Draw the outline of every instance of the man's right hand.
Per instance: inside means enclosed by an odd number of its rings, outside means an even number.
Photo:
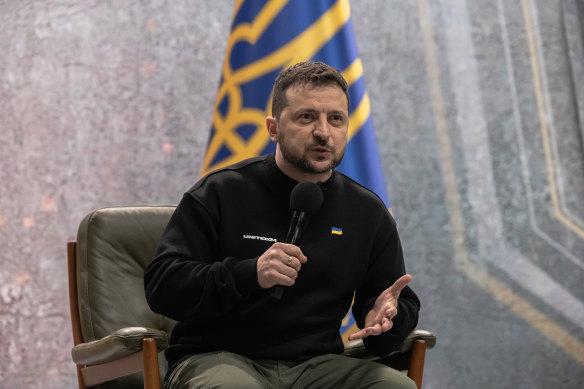
[[[270,288],[276,285],[290,286],[294,284],[302,265],[308,260],[303,254],[299,247],[291,244],[276,242],[270,248],[259,257],[257,263],[257,273],[259,286],[265,289]]]

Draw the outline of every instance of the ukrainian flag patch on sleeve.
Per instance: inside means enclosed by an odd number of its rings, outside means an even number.
[[[332,227],[331,230],[331,234],[336,235],[342,235],[342,228],[334,227]]]

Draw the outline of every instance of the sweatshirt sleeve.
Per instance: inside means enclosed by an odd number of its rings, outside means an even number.
[[[391,285],[400,277],[405,274],[405,267],[401,243],[393,219],[388,215],[391,221],[389,225],[392,229],[382,229],[378,234],[366,278],[362,286],[356,293],[353,308],[353,314],[359,328],[363,328],[366,315],[373,306],[380,293]],[[419,299],[410,287],[406,286],[402,291],[398,300],[398,313],[393,319],[393,327],[388,331],[377,336],[370,336],[364,339],[364,345],[368,351],[379,356],[386,355],[397,348],[417,324],[420,305]]]
[[[199,321],[208,321],[225,316],[232,311],[234,305],[241,301],[251,292],[260,288],[257,279],[257,258],[239,259],[231,257],[217,259],[217,225],[218,221],[206,207],[194,194],[186,193],[172,216],[160,241],[153,260],[145,270],[144,282],[147,302],[153,311],[179,321],[188,322]]]

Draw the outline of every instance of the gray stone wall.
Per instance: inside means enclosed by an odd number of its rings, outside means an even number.
[[[352,15],[371,102],[371,109],[390,200],[400,231],[413,284],[423,303],[420,326],[438,334],[438,346],[427,354],[424,388],[578,388],[584,379],[584,40],[584,3],[580,0],[414,0],[352,0]],[[88,210],[107,205],[173,203],[199,177],[234,1],[158,0],[123,2],[64,0],[0,0],[0,223],[0,388],[72,388],[76,386],[75,369],[70,359],[71,338],[66,277],[65,243],[75,237],[77,225]]]

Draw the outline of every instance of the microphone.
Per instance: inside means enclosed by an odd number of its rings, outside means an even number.
[[[299,239],[301,234],[307,225],[311,215],[316,214],[321,207],[323,202],[323,194],[321,189],[317,184],[307,181],[298,183],[293,189],[290,198],[290,207],[293,212],[290,225],[285,242],[296,245]],[[275,299],[281,299],[285,288],[281,285],[276,285],[271,294]]]

